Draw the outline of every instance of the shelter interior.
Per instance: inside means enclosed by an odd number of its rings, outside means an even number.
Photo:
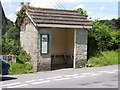
[[[51,43],[51,55],[52,63],[51,67],[52,65],[52,70],[56,69],[67,68],[71,68],[73,67],[74,51],[74,29],[62,28],[52,28]]]

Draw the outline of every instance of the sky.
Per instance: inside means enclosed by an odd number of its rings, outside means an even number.
[[[89,16],[88,19],[96,20],[97,19],[104,20],[108,19],[109,20],[114,18],[118,18],[118,3],[120,0],[1,0],[2,4],[6,17],[14,22],[15,22],[16,18],[16,14],[18,10],[19,11],[21,7],[20,2],[24,1],[25,2],[30,2],[31,7],[32,6],[44,8],[50,8],[59,9],[74,10],[78,8],[83,8],[83,10],[86,10]],[[60,5],[58,4],[61,4],[61,7],[59,7]]]

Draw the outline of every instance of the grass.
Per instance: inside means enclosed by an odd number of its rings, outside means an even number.
[[[91,66],[95,67],[100,66],[115,65],[119,64],[118,63],[118,57],[119,59],[118,55],[120,52],[120,51],[103,51],[105,52],[101,52],[99,56],[93,57],[90,58],[87,63],[86,66],[89,66],[87,67]]]
[[[9,71],[9,75],[19,74],[23,74],[30,73],[32,68],[32,66],[28,63],[23,64],[17,63],[13,64],[11,64]]]

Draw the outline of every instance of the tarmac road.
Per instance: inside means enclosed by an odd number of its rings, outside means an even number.
[[[0,82],[2,88],[118,88],[118,65],[111,65],[113,66],[97,67],[86,68],[76,69],[71,68],[67,69],[63,69],[51,71],[43,72],[39,72],[30,74],[14,75],[4,76],[3,79],[5,81]]]

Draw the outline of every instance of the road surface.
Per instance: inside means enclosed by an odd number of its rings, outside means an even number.
[[[57,70],[52,71],[40,72],[29,74],[16,75],[12,75],[4,76],[3,79],[5,81],[0,82],[2,88],[118,88],[118,65],[111,65],[113,66],[97,67],[86,68],[76,69],[71,68],[67,69],[63,69]]]

